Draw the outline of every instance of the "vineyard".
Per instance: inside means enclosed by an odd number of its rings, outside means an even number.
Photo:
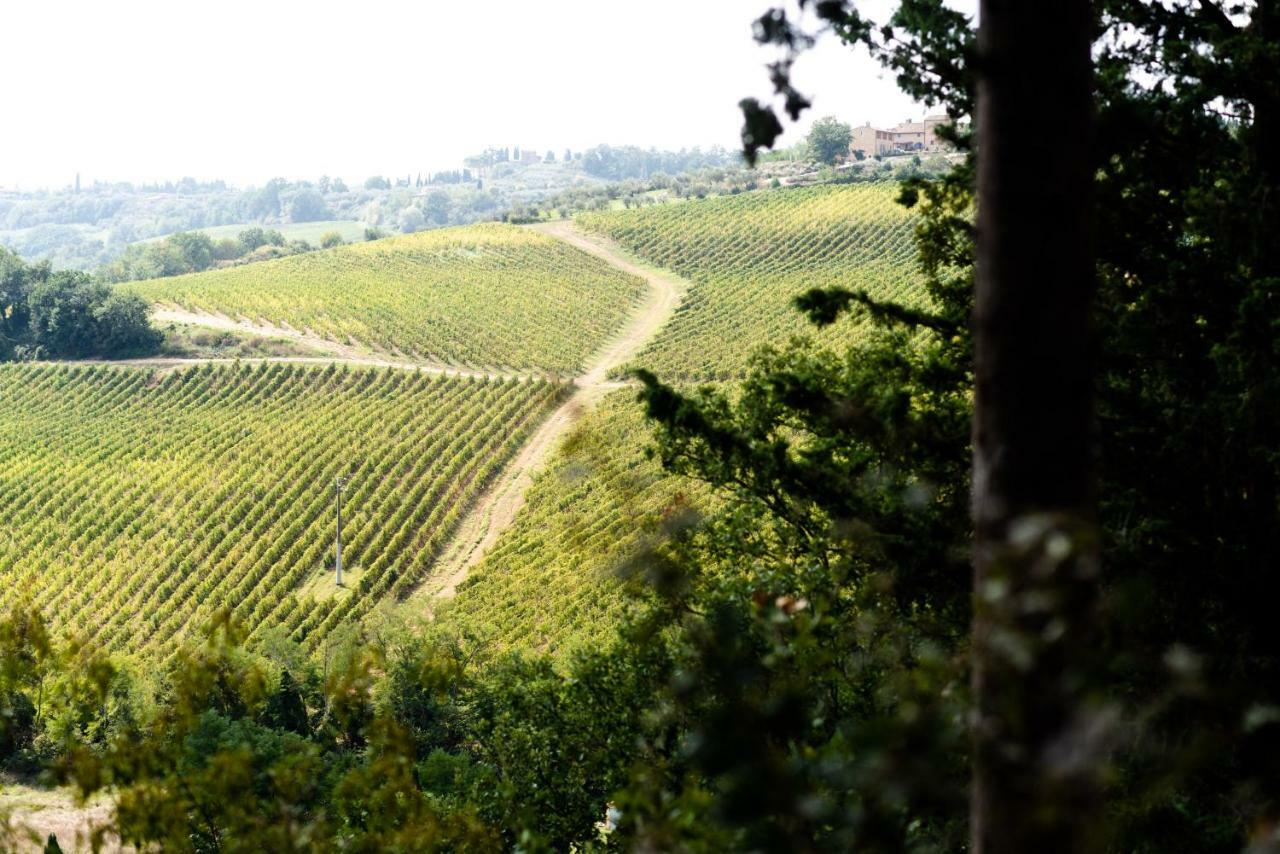
[[[657,462],[644,455],[650,432],[631,390],[618,390],[599,402],[580,422],[530,490],[526,506],[512,527],[459,588],[457,597],[436,614],[441,627],[477,640],[486,655],[511,650],[539,650],[561,654],[611,637],[626,607],[624,568],[654,535],[653,526],[663,512],[705,494],[697,485],[664,475]]]
[[[29,597],[49,616],[113,649],[164,653],[225,606],[254,633],[269,628],[312,643],[425,579],[469,508],[567,390],[546,381],[444,379],[412,371],[273,364],[194,368],[165,374],[137,368],[13,366],[0,370],[0,509],[10,526],[0,541],[0,570],[10,582],[0,600]],[[435,231],[207,273],[127,285],[153,301],[268,321],[456,366],[574,373],[617,332],[646,289],[642,280],[551,236],[493,224]],[[916,298],[910,255],[912,221],[886,186],[862,185],[753,193],[641,210],[585,215],[581,221],[653,264],[679,271],[691,284],[682,306],[636,359],[672,379],[723,380],[737,378],[753,345],[811,330],[788,303],[804,287],[841,282],[901,300]],[[702,491],[663,475],[643,451],[648,432],[630,391],[616,391],[591,409],[534,484],[523,511],[437,615],[440,628],[480,640],[488,652],[534,648],[558,653],[608,637],[625,609],[624,582],[616,572],[644,547],[656,516]],[[340,473],[351,477],[345,533],[346,587],[333,586],[333,481]],[[862,327],[846,320],[818,338],[855,336]]]
[[[312,644],[340,623],[359,616],[380,598],[404,594],[427,573],[463,511],[565,392],[561,385],[541,381],[448,379],[420,372],[277,365],[204,367],[166,373],[120,367],[8,366],[0,368],[0,565],[5,582],[0,607],[27,598],[56,624],[116,650],[164,653],[224,607],[254,632],[268,626]],[[333,479],[349,475],[344,532],[347,585],[336,589],[330,580],[334,536]]]
[[[225,269],[123,285],[155,303],[174,303],[188,309],[289,325],[343,343],[353,342],[408,358],[468,368],[567,374],[580,373],[586,359],[614,333],[645,290],[641,281],[558,240],[513,226],[489,224],[430,231]]]
[[[730,195],[706,200],[625,211],[582,214],[576,221],[585,228],[610,237],[649,263],[673,270],[693,283],[675,318],[634,361],[673,381],[727,380],[739,377],[752,350],[764,342],[782,343],[794,335],[816,332],[791,305],[792,297],[812,287],[835,285],[865,289],[875,297],[913,304],[922,299],[914,254],[912,214],[895,202],[896,186],[887,183],[797,188]],[[860,333],[863,321],[849,318],[814,336],[823,343],[848,342]]]

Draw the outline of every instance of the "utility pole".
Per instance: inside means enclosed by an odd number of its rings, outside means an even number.
[[[348,481],[345,477],[339,475],[335,477],[336,520],[337,524],[335,541],[336,549],[336,561],[335,586],[342,587],[342,493]]]

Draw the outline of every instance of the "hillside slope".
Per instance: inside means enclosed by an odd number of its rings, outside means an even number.
[[[427,573],[464,511],[562,396],[564,387],[539,381],[449,379],[418,372],[267,364],[194,368],[161,374],[143,368],[0,366],[0,517],[7,521],[0,543],[0,607],[27,596],[59,627],[74,630],[119,651],[162,651],[202,628],[218,608],[229,608],[252,632],[266,626],[311,642],[388,594],[403,593]],[[331,579],[334,531],[333,478],[350,475],[344,529],[347,586],[336,590]]]
[[[458,588],[456,598],[437,609],[436,621],[443,630],[471,638],[487,656],[515,650],[537,650],[560,654],[612,638],[627,605],[626,587],[629,564],[654,540],[663,519],[703,499],[705,488],[679,478],[664,476],[658,463],[645,455],[650,433],[632,389],[613,390],[586,413],[534,482],[524,508],[511,527]]]
[[[692,283],[682,306],[666,329],[633,361],[672,381],[728,380],[740,376],[752,351],[763,342],[783,343],[794,334],[812,335],[823,343],[847,342],[860,333],[859,320],[844,320],[819,334],[791,305],[793,297],[812,287],[838,285],[865,289],[875,297],[916,304],[923,298],[918,270],[914,263],[913,216],[896,202],[897,184],[884,183],[769,190],[634,210],[584,214],[576,219],[583,228],[612,238],[647,262],[673,270]]]
[[[345,344],[351,341],[418,360],[465,367],[568,374],[579,373],[587,359],[615,332],[644,291],[644,283],[558,240],[515,226],[489,224],[431,231],[208,272],[121,285],[153,302],[307,330]]]

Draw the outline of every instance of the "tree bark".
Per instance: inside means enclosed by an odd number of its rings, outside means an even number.
[[[978,42],[978,193],[977,282],[974,324],[976,370],[973,481],[975,609],[973,630],[974,748],[971,831],[976,853],[1092,851],[1100,823],[1098,770],[1104,719],[1091,705],[1088,653],[1092,646],[1098,568],[1093,437],[1094,348],[1090,320],[1094,272],[1091,244],[1092,15],[1088,0],[981,0]]]

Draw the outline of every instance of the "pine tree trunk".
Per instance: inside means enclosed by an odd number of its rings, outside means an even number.
[[[1093,453],[1093,345],[1089,323],[1093,284],[1090,144],[1092,123],[1091,12],[1088,0],[982,0],[978,44],[978,223],[976,307],[974,321],[976,376],[974,433],[975,613],[973,630],[974,772],[971,813],[973,847],[975,852],[1075,852],[1093,849],[1099,824],[1098,766],[1100,717],[1090,708],[1088,664],[1098,572]]]

